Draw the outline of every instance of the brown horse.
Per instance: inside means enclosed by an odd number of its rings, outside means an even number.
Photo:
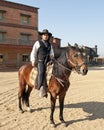
[[[54,122],[53,114],[54,114],[56,100],[58,95],[59,97],[59,103],[60,111],[59,118],[62,123],[66,123],[65,122],[63,118],[63,115],[64,101],[66,93],[70,85],[69,78],[72,70],[75,69],[78,74],[86,75],[88,70],[83,58],[83,57],[80,50],[76,47],[70,46],[66,47],[64,47],[59,49],[58,48],[56,52],[59,52],[56,54],[57,59],[54,59],[53,68],[51,77],[49,81],[48,88],[48,90],[50,94],[51,107],[50,122],[54,127],[56,126]],[[23,111],[21,104],[21,99],[23,99],[23,100],[30,111],[32,111],[31,110],[29,106],[29,97],[31,92],[34,87],[35,86],[30,83],[29,78],[30,72],[31,72],[33,67],[30,65],[23,65],[19,70],[19,90],[18,94],[19,102],[19,109],[22,113]],[[28,89],[26,89],[26,85],[28,85]]]

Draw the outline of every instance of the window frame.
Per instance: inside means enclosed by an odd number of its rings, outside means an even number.
[[[6,10],[5,12],[5,10],[0,10],[1,15],[0,20],[1,21],[5,21]]]
[[[29,25],[30,23],[30,17],[32,16],[25,14],[20,14],[20,23],[25,25]],[[26,20],[25,21],[25,19],[26,19]]]
[[[28,54],[22,54],[21,60],[23,61],[21,62],[29,62],[30,60],[30,55]]]
[[[25,33],[21,33],[20,35],[20,39],[27,42],[30,41],[30,35],[32,34]]]
[[[6,38],[5,33],[6,35],[6,31],[0,31],[0,42],[4,42]]]
[[[4,58],[4,54],[0,53],[0,63],[4,63],[5,59]],[[1,57],[2,57],[2,58],[1,59]]]

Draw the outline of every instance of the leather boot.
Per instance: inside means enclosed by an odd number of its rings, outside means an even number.
[[[40,98],[45,97],[47,98],[47,93],[45,88],[43,87],[45,86],[41,86],[40,90],[39,91],[39,96]]]

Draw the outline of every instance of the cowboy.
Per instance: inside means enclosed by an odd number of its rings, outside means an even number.
[[[37,67],[38,74],[37,75],[36,82],[35,87],[36,85],[37,90],[39,90],[39,97],[47,97],[47,89],[46,91],[47,87],[46,74],[46,70],[47,64],[52,58],[53,60],[54,54],[54,53],[51,43],[49,42],[50,38],[53,35],[46,29],[45,29],[41,32],[39,32],[40,37],[41,35],[41,40],[36,41],[34,45],[33,46],[30,56],[30,60],[32,64],[32,66]]]

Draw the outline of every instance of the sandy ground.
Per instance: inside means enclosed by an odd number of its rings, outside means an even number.
[[[58,107],[59,107],[58,101],[57,99],[56,105],[56,109],[54,114],[54,118],[57,126],[56,128],[52,128],[49,123],[50,109],[50,96],[49,94],[47,100],[46,98],[40,99],[37,94],[37,93],[34,89],[32,92],[30,98],[30,104],[33,111],[32,113],[27,112],[27,111],[22,114],[18,112],[18,95],[17,97],[18,89],[18,79],[17,72],[0,72],[0,130],[103,130],[104,128],[104,68],[91,68],[86,76],[77,75],[79,74],[73,72],[70,78],[71,84],[71,85],[68,91],[65,99],[64,114],[64,118],[67,123],[67,127],[60,123],[59,118],[59,111]]]

